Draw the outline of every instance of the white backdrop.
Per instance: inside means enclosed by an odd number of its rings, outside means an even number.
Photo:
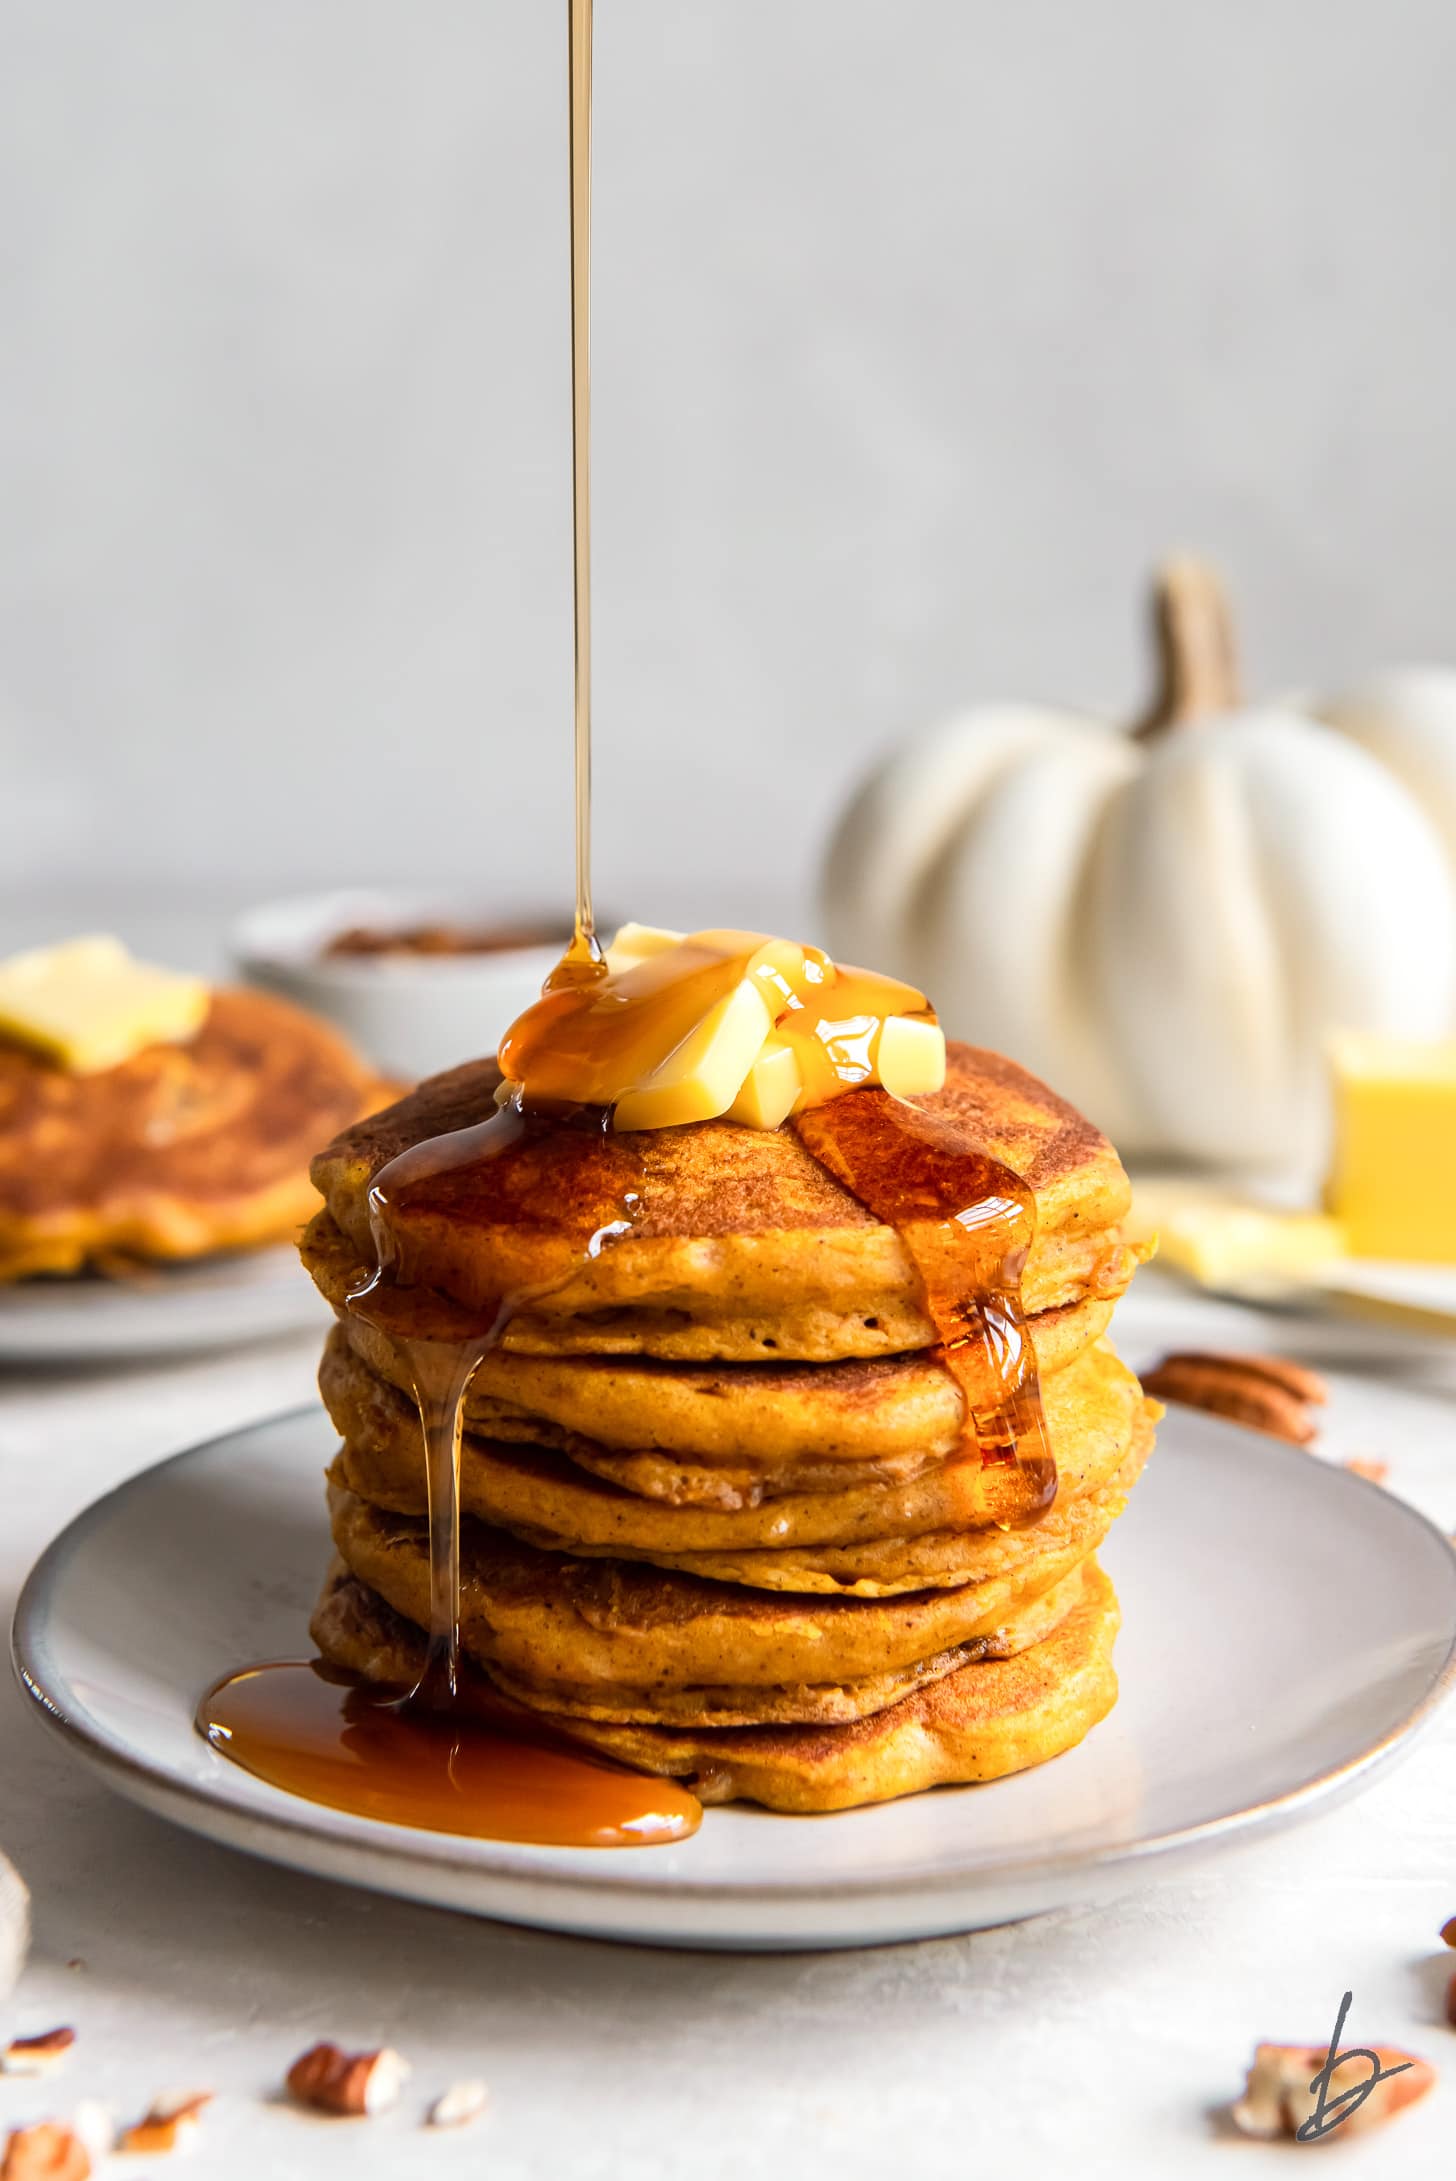
[[[1139,588],[1149,560],[1173,542],[1212,548],[1233,576],[1260,680],[1318,682],[1388,657],[1456,656],[1456,319],[1451,299],[1456,13],[1441,0],[1096,0],[598,0],[596,373],[600,896],[646,917],[687,895],[715,918],[798,892],[850,774],[879,744],[963,696],[1014,694],[1130,703],[1141,679]],[[542,898],[568,882],[569,681],[564,6],[539,0],[0,0],[0,881],[33,897],[79,882],[260,892],[337,877],[453,874]]]

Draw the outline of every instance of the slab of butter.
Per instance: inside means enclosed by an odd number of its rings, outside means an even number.
[[[1365,1034],[1341,1034],[1331,1044],[1335,1115],[1335,1146],[1327,1193],[1327,1206],[1343,1227],[1351,1253],[1361,1257],[1456,1264],[1456,1039],[1429,1042]]]
[[[775,1027],[776,1015],[804,970],[806,949],[766,936],[750,954],[754,934],[713,932],[695,936],[748,957],[744,978],[649,1078],[617,1101],[613,1125],[625,1131],[656,1128],[721,1117],[761,1129],[775,1129],[796,1109],[805,1094],[805,1081],[792,1037]],[[873,1079],[899,1097],[924,1095],[942,1088],[945,1075],[945,1040],[939,1025],[909,1016],[889,1015],[878,1030]],[[604,957],[611,972],[620,972],[682,944],[683,933],[629,923],[619,930]]]
[[[1206,1185],[1168,1180],[1139,1180],[1135,1185],[1132,1212],[1124,1227],[1125,1240],[1139,1245],[1156,1240],[1159,1262],[1208,1288],[1235,1292],[1300,1287],[1315,1281],[1347,1251],[1343,1231],[1337,1220],[1317,1213],[1274,1210]]]
[[[97,934],[18,954],[0,962],[0,1039],[25,1046],[76,1074],[93,1074],[121,1064],[149,1045],[187,1040],[201,1028],[210,1004],[210,989],[203,980],[136,961],[117,938]]]

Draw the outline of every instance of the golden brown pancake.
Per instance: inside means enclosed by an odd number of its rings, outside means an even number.
[[[640,1487],[624,1473],[619,1481],[658,1497],[689,1499],[702,1489],[698,1472],[713,1471],[709,1501],[729,1505],[737,1494],[756,1500],[786,1490],[834,1488],[836,1467],[874,1462],[884,1476],[907,1475],[958,1450],[964,1427],[964,1397],[951,1373],[930,1353],[856,1359],[838,1364],[689,1365],[642,1357],[538,1356],[500,1348],[484,1357],[471,1380],[465,1411],[468,1428],[485,1436],[557,1446],[586,1442],[579,1458],[602,1474],[620,1474],[606,1459],[612,1452],[680,1459],[644,1469]],[[304,1260],[324,1295],[340,1314],[343,1339],[376,1376],[410,1393],[410,1374],[403,1353],[386,1335],[347,1309],[346,1296],[367,1276],[326,1212],[313,1221],[302,1243]],[[1088,1301],[1038,1315],[1029,1326],[1042,1378],[1057,1375],[1100,1336],[1111,1314],[1111,1302]],[[827,1480],[823,1486],[806,1482],[810,1472]]]
[[[490,1310],[501,1291],[539,1290],[505,1332],[506,1347],[534,1353],[628,1353],[684,1360],[829,1360],[914,1350],[934,1343],[917,1276],[898,1231],[875,1217],[810,1155],[791,1126],[764,1132],[718,1121],[636,1134],[566,1129],[527,1140],[493,1166],[487,1190],[470,1164],[435,1178],[422,1202],[397,1204],[393,1224],[404,1253],[438,1292],[468,1312]],[[1097,1130],[1032,1076],[997,1056],[952,1043],[945,1090],[917,1103],[953,1123],[968,1150],[999,1159],[1021,1176],[1036,1198],[1037,1231],[1021,1283],[1030,1314],[1121,1293],[1137,1260],[1117,1236],[1131,1196],[1116,1154]],[[361,1261],[373,1262],[368,1189],[389,1160],[416,1143],[476,1125],[492,1113],[500,1072],[484,1060],[433,1078],[397,1105],[348,1130],[314,1162],[314,1181]],[[619,1217],[634,1193],[641,1205],[627,1232],[585,1260],[581,1237]]]
[[[886,1599],[934,1590],[951,1591],[1008,1577],[1016,1584],[1036,1582],[1054,1554],[1059,1565],[1095,1550],[1121,1512],[1152,1448],[1152,1419],[1143,1416],[1123,1462],[1105,1483],[1073,1500],[1061,1500],[1035,1525],[1035,1546],[1028,1546],[1027,1535],[989,1524],[978,1528],[948,1526],[913,1537],[867,1540],[850,1545],[699,1552],[564,1545],[550,1534],[534,1534],[528,1524],[513,1525],[510,1534],[547,1552],[569,1551],[576,1560],[628,1560],[700,1579],[786,1595]],[[328,1472],[333,1486],[352,1492],[359,1467],[346,1444]]]
[[[1073,1746],[1111,1710],[1117,1693],[1111,1655],[1119,1621],[1113,1588],[1094,1561],[1082,1569],[1080,1596],[1048,1636],[1003,1660],[977,1661],[953,1669],[871,1715],[839,1723],[803,1726],[694,1727],[601,1724],[557,1714],[552,1723],[577,1742],[648,1772],[682,1778],[707,1804],[749,1799],[786,1814],[829,1811],[882,1801],[940,1785],[990,1780],[1048,1760]],[[331,1573],[312,1621],[313,1638],[326,1660],[373,1680],[407,1686],[417,1680],[425,1662],[421,1634],[346,1570]]]
[[[919,1664],[1003,1627],[1018,1610],[1068,1576],[1092,1551],[1113,1516],[1093,1495],[1026,1533],[979,1533],[1009,1550],[987,1544],[984,1574],[962,1585],[880,1597],[802,1595],[721,1582],[625,1560],[570,1556],[531,1547],[501,1530],[474,1521],[462,1525],[460,1628],[464,1651],[498,1680],[544,1706],[613,1720],[761,1718],[769,1701],[778,1717],[822,1717],[822,1705],[808,1692],[860,1683]],[[428,1623],[429,1571],[425,1524],[376,1509],[336,1485],[330,1493],[334,1546],[349,1570],[417,1627]],[[785,1691],[808,1708],[784,1710]]]
[[[79,1076],[17,1047],[0,1044],[0,1282],[134,1260],[179,1259],[289,1239],[312,1211],[307,1161],[320,1142],[365,1111],[382,1088],[330,1027],[280,999],[249,990],[219,990],[198,1035],[184,1043],[152,1045],[111,1070]]]
[[[628,1492],[568,1459],[575,1441],[561,1440],[561,1454],[470,1432],[461,1441],[461,1503],[464,1511],[548,1548],[650,1559],[714,1576],[725,1572],[693,1556],[736,1554],[786,1572],[801,1566],[787,1554],[889,1540],[901,1543],[947,1529],[974,1530],[1009,1514],[1013,1484],[1000,1464],[983,1468],[978,1454],[938,1463],[904,1485],[875,1482],[873,1464],[839,1465],[835,1488],[749,1502],[734,1509],[676,1505]],[[426,1499],[422,1438],[414,1403],[365,1369],[336,1328],[320,1369],[320,1390],[344,1445],[339,1461],[340,1480],[363,1498],[392,1512],[424,1514]],[[1126,1461],[1145,1408],[1136,1379],[1109,1349],[1099,1346],[1046,1385],[1045,1418],[1059,1473],[1058,1510],[1104,1487]],[[890,1364],[822,1367],[827,1378],[844,1368],[884,1373]],[[754,1573],[733,1571],[725,1579],[756,1581]],[[816,1578],[802,1588],[838,1587]]]

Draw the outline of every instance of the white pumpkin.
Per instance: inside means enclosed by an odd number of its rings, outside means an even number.
[[[1315,715],[1366,749],[1408,786],[1442,836],[1452,868],[1456,870],[1456,672],[1443,668],[1422,667],[1388,670],[1374,676],[1347,693],[1314,706]]]
[[[1456,677],[1382,684],[1317,716],[1293,707],[1239,709],[1228,611],[1216,579],[1197,563],[1180,560],[1163,571],[1157,601],[1164,689],[1148,717],[1131,732],[1068,711],[1000,706],[969,711],[893,753],[858,791],[830,847],[825,883],[828,938],[836,953],[914,980],[930,992],[949,1031],[1013,1054],[1094,1117],[1125,1150],[1230,1163],[1317,1166],[1328,1138],[1323,1042],[1334,1027],[1437,1036],[1456,1023]]]

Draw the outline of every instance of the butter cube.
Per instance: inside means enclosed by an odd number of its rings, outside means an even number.
[[[726,997],[711,1008],[699,1025],[640,1086],[619,1097],[614,1109],[614,1128],[623,1131],[662,1128],[719,1117],[729,1110],[744,1083],[772,1026],[769,1008],[756,981],[746,976]]]
[[[895,1014],[884,1021],[877,1052],[877,1071],[881,1084],[888,1091],[901,1098],[933,1094],[943,1088],[946,1070],[945,1034],[938,1023]]]
[[[769,1036],[727,1114],[728,1119],[752,1127],[771,1130],[779,1127],[794,1109],[803,1087],[803,1080],[797,1059],[789,1042],[776,1032]]]
[[[1346,1033],[1332,1041],[1336,1144],[1327,1192],[1328,1207],[1343,1225],[1351,1254],[1366,1257],[1456,1264],[1456,1039],[1433,1042]]]
[[[603,954],[609,971],[616,972],[631,967],[636,963],[667,951],[682,943],[684,935],[676,931],[629,922],[621,926]]]
[[[0,1038],[26,1046],[74,1073],[89,1075],[118,1065],[153,1043],[185,1041],[199,1031],[210,1007],[210,990],[203,980],[135,961],[117,938],[98,934],[23,953],[0,962]]]

